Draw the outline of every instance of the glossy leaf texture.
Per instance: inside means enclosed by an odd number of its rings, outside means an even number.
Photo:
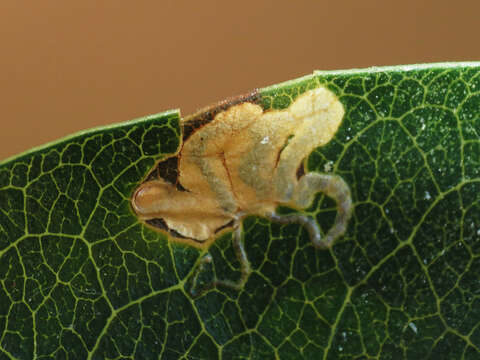
[[[243,290],[213,289],[193,300],[188,293],[194,271],[204,253],[194,248],[168,241],[167,237],[144,226],[131,210],[130,199],[134,190],[157,161],[177,150],[181,133],[178,111],[171,111],[109,127],[86,131],[0,163],[0,359],[179,359],[480,359],[480,63],[454,63],[330,72],[321,72],[259,91],[264,110],[285,108],[303,91],[325,85],[337,95],[347,111],[341,127],[330,144],[315,150],[307,160],[308,171],[332,172],[340,176],[350,185],[355,208],[346,233],[330,250],[315,250],[304,228],[296,224],[280,225],[259,217],[248,217],[244,223],[245,246],[253,271]],[[241,270],[232,246],[231,233],[225,233],[208,250],[213,259],[200,274],[198,281],[209,282],[215,277],[237,279]],[[320,194],[306,213],[316,218],[324,231],[328,230],[335,216],[335,203]]]

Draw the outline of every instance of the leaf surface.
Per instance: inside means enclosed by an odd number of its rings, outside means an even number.
[[[324,85],[337,94],[347,113],[332,142],[314,151],[307,160],[308,171],[332,172],[340,176],[350,185],[355,208],[346,233],[330,250],[315,250],[306,232],[299,224],[280,225],[259,217],[248,217],[243,223],[247,255],[254,271],[241,291],[217,288],[193,300],[187,292],[203,251],[173,242],[139,222],[130,206],[131,194],[157,161],[177,150],[181,136],[179,112],[171,111],[105,128],[86,131],[0,163],[0,359],[62,358],[261,359],[367,359],[420,358],[476,359],[480,357],[480,109],[480,63],[459,63],[315,73],[307,77],[259,90],[263,109],[285,109],[301,92]],[[231,233],[225,233],[208,250],[213,259],[200,274],[198,281],[208,282],[217,277],[237,279],[241,271],[232,246]],[[335,215],[334,202],[320,194],[306,213],[316,218],[324,232],[329,229]]]

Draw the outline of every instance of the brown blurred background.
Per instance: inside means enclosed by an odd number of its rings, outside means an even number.
[[[223,98],[311,73],[315,69],[328,70],[399,64],[480,59],[479,26],[480,1],[406,0],[398,1],[254,0],[231,1],[211,0],[196,1],[190,0],[125,1],[119,0],[38,1],[0,0],[0,160],[33,147],[82,129],[123,121],[172,108],[181,108],[183,115]]]

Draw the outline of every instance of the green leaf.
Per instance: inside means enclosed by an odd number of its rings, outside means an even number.
[[[480,353],[480,111],[480,63],[457,63],[331,72],[316,72],[310,76],[260,90],[260,100],[265,110],[285,108],[301,93],[321,85],[333,90],[345,107],[345,117],[334,139],[308,157],[308,171],[325,172],[326,167],[349,183],[355,207],[345,235],[328,250],[314,249],[304,228],[296,224],[280,225],[259,217],[248,217],[244,223],[245,246],[253,272],[241,291],[218,287],[193,300],[189,293],[192,278],[205,251],[173,242],[139,222],[129,204],[132,193],[158,160],[178,150],[181,132],[178,111],[171,111],[109,127],[83,132],[3,162],[0,166],[0,359],[60,358],[81,359],[125,358],[198,359],[322,359],[402,359],[479,359]],[[207,282],[217,275],[234,280],[240,276],[240,266],[232,246],[231,233],[225,233],[209,249],[213,262],[206,264],[196,280]],[[319,194],[307,213],[315,217],[324,231],[330,227],[336,211],[329,199]]]

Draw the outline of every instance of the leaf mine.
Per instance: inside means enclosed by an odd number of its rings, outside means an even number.
[[[225,229],[234,228],[234,245],[242,267],[242,277],[239,283],[228,281],[218,281],[213,284],[239,288],[247,280],[250,270],[242,241],[241,222],[246,215],[259,215],[281,223],[299,223],[307,228],[312,242],[317,248],[327,248],[346,231],[352,205],[349,186],[339,177],[333,174],[303,173],[303,161],[316,147],[324,145],[330,141],[337,131],[344,115],[343,106],[334,94],[325,88],[319,87],[301,94],[287,109],[264,112],[260,105],[249,102],[237,104],[217,113],[212,120],[203,124],[185,140],[178,155],[157,165],[157,169],[170,169],[165,177],[149,178],[136,189],[132,198],[132,206],[139,218],[155,228],[168,232],[172,240],[201,248],[208,248],[219,232]],[[286,205],[299,209],[307,208],[317,192],[322,192],[336,201],[338,206],[336,221],[323,240],[318,225],[312,218],[299,214],[284,216],[277,215],[275,211],[278,205]]]

